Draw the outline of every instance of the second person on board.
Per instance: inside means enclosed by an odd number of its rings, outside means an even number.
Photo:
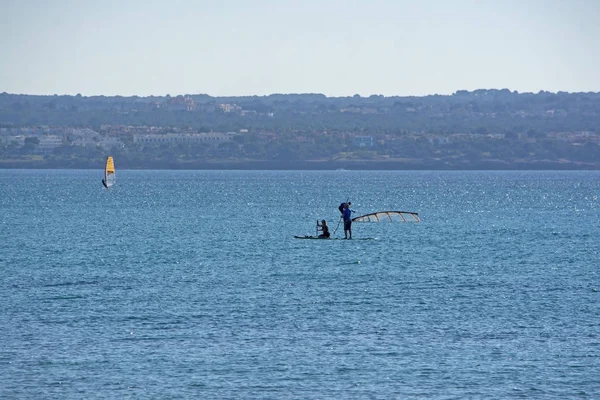
[[[330,234],[328,224],[327,226],[326,220],[321,220],[321,224],[317,219],[317,226],[320,231],[323,233],[318,236],[320,238],[330,238]]]

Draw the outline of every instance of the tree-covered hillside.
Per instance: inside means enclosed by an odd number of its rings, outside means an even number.
[[[250,163],[254,165],[304,165],[308,162],[319,162],[327,167],[345,164],[393,168],[600,168],[600,93],[519,93],[506,90],[483,90],[459,91],[451,95],[435,95],[420,97],[395,97],[373,96],[327,97],[321,94],[275,94],[267,96],[219,97],[197,94],[141,97],[101,96],[47,96],[0,94],[0,159],[8,166],[36,163],[64,165],[66,156],[73,165],[86,166],[85,160],[94,159],[109,151],[120,153],[135,167],[196,167]],[[237,133],[231,141],[217,145],[206,143],[179,143],[168,145],[140,145],[134,136],[145,134],[197,134],[205,132]],[[120,145],[74,146],[79,139],[69,135],[69,129],[90,129],[97,142],[115,137]],[[63,143],[42,152],[48,133],[63,138]],[[26,144],[20,136],[31,136]]]

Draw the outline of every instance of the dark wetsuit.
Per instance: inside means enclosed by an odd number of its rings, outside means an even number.
[[[318,236],[320,237],[318,238],[330,238],[330,236],[329,229],[327,225],[320,225],[321,229],[324,232]]]
[[[108,190],[108,187],[105,180],[103,179],[102,178],[102,183]]]

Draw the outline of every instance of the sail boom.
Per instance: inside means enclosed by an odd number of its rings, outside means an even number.
[[[414,212],[400,211],[380,211],[377,212],[366,214],[356,217],[351,220],[354,222],[377,222],[388,221],[392,222],[396,221],[401,222],[421,222],[418,213]]]

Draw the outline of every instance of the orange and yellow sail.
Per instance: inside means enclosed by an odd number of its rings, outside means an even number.
[[[104,181],[106,186],[109,187],[113,185],[115,183],[116,179],[115,172],[114,161],[112,156],[108,156],[105,167]]]

